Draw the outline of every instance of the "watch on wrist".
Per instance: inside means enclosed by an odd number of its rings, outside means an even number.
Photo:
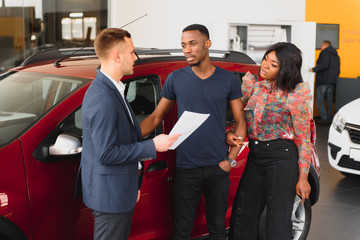
[[[236,166],[237,162],[234,160],[228,157],[225,159],[230,163],[231,167],[232,168]]]

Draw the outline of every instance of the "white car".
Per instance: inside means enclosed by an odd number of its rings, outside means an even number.
[[[329,130],[328,145],[328,156],[329,162],[331,166],[338,170],[346,176],[356,175],[360,175],[360,98],[352,101],[342,107],[335,115]]]

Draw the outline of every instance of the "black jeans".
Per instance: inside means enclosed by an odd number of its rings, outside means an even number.
[[[260,218],[265,205],[267,209],[266,228],[266,240],[291,240],[292,226],[291,216],[296,192],[295,188],[298,180],[298,149],[293,140],[277,139],[269,141],[258,141],[250,140],[249,146],[250,150],[246,166],[238,188],[236,199],[237,203],[237,208],[233,209],[231,222],[232,226],[230,233],[229,239],[257,240],[259,228]]]
[[[230,184],[229,173],[225,172],[218,166],[210,166],[208,167],[202,167],[191,169],[176,168],[176,175],[174,185],[174,192],[173,196],[175,217],[174,222],[174,230],[172,238],[174,240],[184,240],[189,239],[193,229],[194,220],[196,216],[196,208],[202,192],[205,198],[207,226],[210,234],[208,239],[218,239],[225,240],[226,236],[225,229],[225,217],[228,206],[227,200],[228,198],[228,192]]]

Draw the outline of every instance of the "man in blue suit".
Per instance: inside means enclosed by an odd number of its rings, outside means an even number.
[[[138,164],[140,160],[156,158],[156,151],[167,151],[179,135],[170,136],[162,134],[150,140],[142,141],[141,131],[133,112],[124,96],[124,86],[120,80],[123,76],[133,74],[133,66],[137,58],[131,36],[127,31],[117,28],[109,28],[102,31],[96,38],[94,44],[96,53],[101,63],[101,69],[86,93],[83,101],[82,110],[83,134],[83,149],[81,161],[82,189],[84,203],[91,209],[94,217],[94,239],[128,239],[133,213],[138,197]]]

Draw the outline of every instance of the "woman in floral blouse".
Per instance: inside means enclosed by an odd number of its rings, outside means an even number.
[[[238,206],[232,213],[232,226],[237,226],[230,231],[230,239],[256,240],[258,234],[260,217],[265,205],[267,208],[266,239],[283,240],[290,240],[292,231],[291,216],[296,193],[302,198],[302,203],[308,198],[311,190],[308,180],[308,175],[310,163],[310,123],[312,116],[310,104],[312,98],[308,84],[303,82],[300,70],[302,63],[301,51],[294,45],[290,43],[276,43],[267,50],[260,66],[259,75],[265,81],[258,81],[257,76],[249,72],[244,76],[242,86],[243,96],[242,100],[246,105],[245,110],[250,151],[248,157],[247,164],[239,185],[236,199]],[[227,138],[230,145],[234,145],[236,137],[233,133],[229,133]]]

